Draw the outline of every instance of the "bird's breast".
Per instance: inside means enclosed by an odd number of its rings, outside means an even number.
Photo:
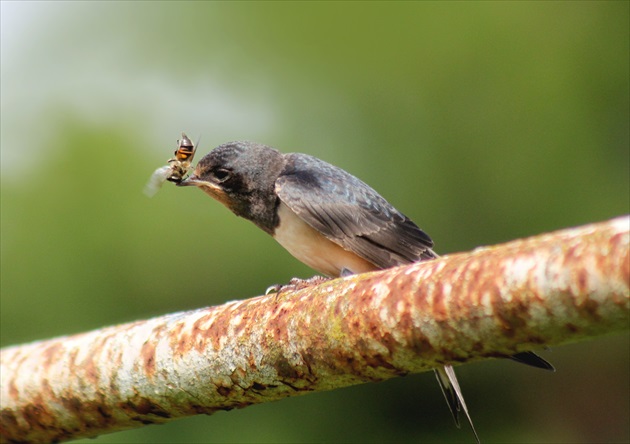
[[[280,203],[278,210],[279,223],[274,232],[273,237],[288,251],[297,259],[310,267],[323,274],[332,277],[340,276],[341,270],[345,268],[354,274],[376,270],[378,267],[352,252],[346,250],[320,233],[305,222],[288,207],[284,203]]]

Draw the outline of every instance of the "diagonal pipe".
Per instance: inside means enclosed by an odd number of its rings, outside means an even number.
[[[532,349],[588,339],[629,329],[630,287],[629,216],[624,216],[605,222],[564,230],[397,268],[339,279],[301,290],[265,296],[96,330],[91,332],[5,348],[0,351],[0,436],[3,442],[42,442],[63,441],[102,434],[202,413],[206,414],[302,394],[425,371],[439,366],[510,355]]]

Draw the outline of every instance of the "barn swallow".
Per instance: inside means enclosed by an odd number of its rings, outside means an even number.
[[[365,272],[436,258],[433,240],[412,221],[396,209],[367,184],[342,169],[309,155],[297,153],[284,154],[273,148],[253,142],[239,141],[224,144],[214,149],[199,161],[192,175],[177,185],[182,186],[195,186],[224,205],[237,215],[251,221],[274,238],[297,259],[328,277],[336,277]],[[478,443],[478,438],[452,366],[447,365],[434,371],[456,424],[459,428],[458,412],[464,412]],[[552,365],[532,352],[525,352],[511,356],[513,360],[553,371]]]

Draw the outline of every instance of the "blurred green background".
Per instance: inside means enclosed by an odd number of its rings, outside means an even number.
[[[142,195],[143,186],[154,169],[164,164],[183,129],[194,139],[202,135],[200,155],[225,141],[247,139],[318,156],[364,179],[435,238],[437,252],[449,253],[605,219],[629,212],[629,2],[324,2],[320,3],[176,2],[2,2],[1,120],[1,344],[5,346],[258,295],[269,285],[313,274],[260,231],[193,188],[178,189],[168,184],[151,200]],[[629,340],[627,334],[557,348],[544,354],[559,370],[553,375],[502,360],[466,365],[457,370],[478,432],[484,442],[628,442],[630,438]],[[468,429],[456,430],[432,373],[376,383],[104,436],[91,442],[474,442]]]

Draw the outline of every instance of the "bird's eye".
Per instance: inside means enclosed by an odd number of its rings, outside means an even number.
[[[220,168],[214,171],[213,174],[217,182],[221,183],[226,181],[227,180],[231,177],[231,173],[229,170]]]

